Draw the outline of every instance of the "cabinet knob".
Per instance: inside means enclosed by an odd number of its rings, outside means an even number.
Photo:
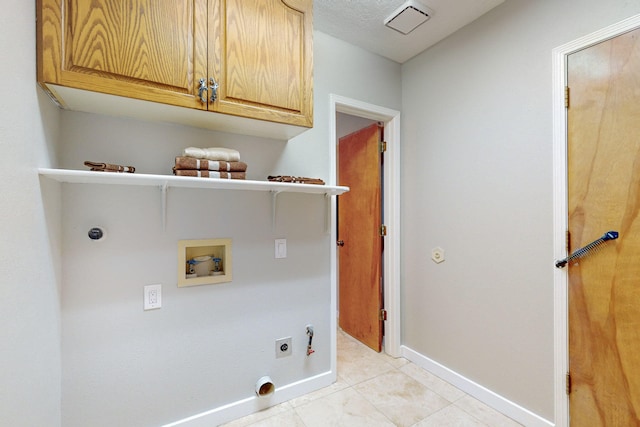
[[[338,240],[337,242],[337,246],[343,247],[344,245],[344,241],[342,240]]]
[[[200,84],[198,90],[198,95],[202,103],[205,104],[207,103],[207,97],[203,93],[208,91],[208,89],[206,84],[206,80],[205,78],[201,78],[199,82]]]

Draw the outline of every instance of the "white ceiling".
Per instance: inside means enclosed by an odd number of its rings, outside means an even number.
[[[431,18],[408,35],[404,35],[383,25],[384,20],[398,8],[404,4],[406,0],[314,0],[314,28],[317,30],[390,59],[399,63],[403,63],[505,1],[503,0],[416,0],[433,11]]]

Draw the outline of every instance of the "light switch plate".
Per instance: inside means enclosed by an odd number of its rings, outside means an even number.
[[[276,239],[275,242],[275,258],[277,259],[286,258],[287,256],[287,243],[286,239]]]
[[[148,285],[144,286],[144,310],[149,310],[161,308],[162,304],[161,284],[156,284],[152,285]]]

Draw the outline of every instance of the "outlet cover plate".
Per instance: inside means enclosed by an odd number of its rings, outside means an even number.
[[[144,310],[148,310],[157,309],[161,308],[162,304],[161,284],[155,284],[153,285],[148,285],[144,286]]]
[[[287,337],[276,340],[275,346],[276,358],[281,358],[291,356],[292,352],[292,337]]]

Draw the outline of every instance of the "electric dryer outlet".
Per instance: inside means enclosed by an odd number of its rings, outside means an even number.
[[[292,352],[292,337],[287,337],[276,340],[275,346],[276,358],[281,358],[291,356]]]

